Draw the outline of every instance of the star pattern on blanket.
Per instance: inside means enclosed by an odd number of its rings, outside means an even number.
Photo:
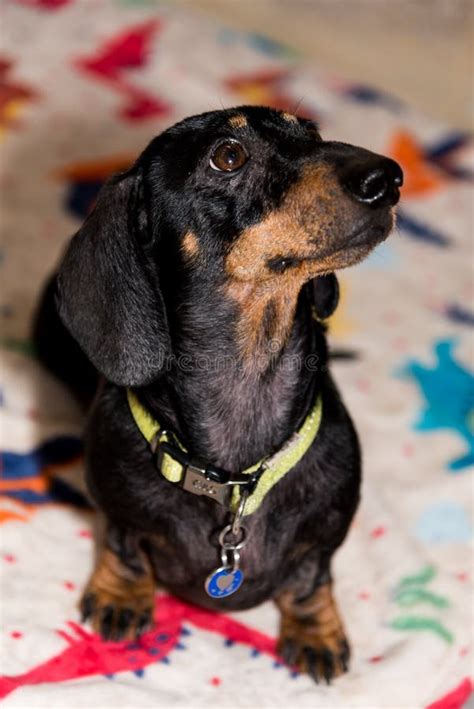
[[[404,184],[401,190],[402,200],[429,195],[443,189],[454,179],[471,179],[473,175],[457,166],[456,158],[459,151],[470,143],[469,135],[462,133],[450,133],[442,135],[436,142],[427,146],[421,144],[412,133],[405,130],[399,130],[393,134],[386,152],[402,166],[404,173]]]
[[[127,120],[138,121],[151,118],[166,117],[170,112],[170,104],[155,94],[142,88],[134,83],[127,74],[131,70],[143,69],[147,64],[151,51],[151,43],[162,27],[162,22],[153,19],[131,28],[121,31],[101,44],[95,53],[87,57],[78,58],[74,63],[78,68],[87,74],[106,83],[120,93],[125,99],[125,103],[119,112],[119,116]]]
[[[467,445],[467,453],[449,462],[448,469],[452,472],[463,470],[474,464],[474,375],[454,359],[453,352],[455,342],[451,340],[439,340],[434,345],[435,366],[430,367],[412,358],[404,367],[402,373],[416,381],[424,401],[422,410],[415,424],[415,431],[428,432],[446,429],[452,431],[461,437]]]
[[[225,639],[225,647],[231,647],[236,643],[248,645],[256,656],[263,653],[280,666],[276,652],[276,641],[263,633],[247,626],[224,614],[217,614],[185,603],[173,597],[164,595],[157,598],[155,610],[155,627],[142,635],[138,641],[106,642],[99,636],[86,630],[72,620],[67,622],[67,630],[56,631],[66,641],[67,646],[61,653],[17,676],[0,676],[0,699],[5,697],[20,687],[42,683],[56,683],[101,674],[111,679],[116,673],[131,672],[141,677],[146,667],[157,662],[169,663],[171,651],[185,649],[181,638],[190,634],[184,623],[219,635]]]
[[[469,144],[469,137],[462,133],[450,133],[443,135],[434,143],[428,146],[422,145],[413,134],[405,130],[398,130],[392,136],[386,152],[402,166],[404,173],[404,184],[401,190],[402,206],[397,213],[397,225],[401,231],[411,238],[442,248],[451,246],[451,238],[436,226],[415,216],[404,206],[407,201],[428,197],[449,187],[454,179],[469,180],[474,176],[471,172],[458,166],[457,157],[460,150]]]

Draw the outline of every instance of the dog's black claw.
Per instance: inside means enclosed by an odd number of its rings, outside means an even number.
[[[328,648],[323,649],[321,657],[323,673],[326,684],[330,685],[331,680],[334,676],[335,666],[335,662],[333,654]]]
[[[112,640],[113,632],[114,611],[114,607],[112,605],[108,605],[103,608],[100,627],[100,632],[104,640]]]
[[[134,618],[134,614],[133,610],[129,608],[126,608],[119,611],[115,631],[113,634],[113,639],[117,641],[121,640],[126,634]]]
[[[340,664],[343,672],[347,672],[349,667],[350,652],[350,648],[346,640],[341,641],[341,651],[339,657]]]
[[[293,640],[287,638],[282,645],[280,653],[282,658],[285,663],[291,667],[295,665],[297,661],[298,655],[298,644]]]
[[[319,683],[320,675],[319,677],[318,658],[318,654],[314,648],[310,647],[305,647],[303,651],[307,666],[307,672],[313,679],[317,683]]]
[[[81,623],[86,622],[93,614],[95,607],[95,596],[92,594],[88,594],[82,599],[81,606]]]
[[[152,609],[147,609],[139,618],[137,624],[136,632],[137,636],[141,635],[152,626]]]

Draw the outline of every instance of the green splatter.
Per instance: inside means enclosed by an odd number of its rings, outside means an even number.
[[[410,607],[418,603],[429,603],[439,608],[445,608],[449,606],[449,602],[445,597],[422,588],[411,587],[398,590],[395,595],[395,600],[401,607]]]
[[[400,582],[398,587],[401,588],[408,586],[416,585],[421,584],[425,584],[431,581],[435,577],[436,573],[435,567],[431,565],[427,565],[417,574],[409,576],[402,578]]]
[[[453,642],[453,634],[445,628],[440,622],[432,618],[420,616],[400,616],[391,621],[391,627],[396,630],[407,631],[429,631],[435,633],[449,644]]]
[[[32,341],[25,339],[25,340],[14,338],[8,338],[2,337],[0,340],[0,346],[8,350],[19,352],[33,357],[35,356],[35,350]]]

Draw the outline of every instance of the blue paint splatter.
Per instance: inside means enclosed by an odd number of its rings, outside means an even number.
[[[268,37],[257,33],[251,33],[247,35],[247,40],[250,47],[263,54],[272,57],[276,57],[287,58],[299,56],[298,52],[292,48],[287,46]]]
[[[421,222],[406,214],[406,212],[399,210],[397,213],[397,225],[403,233],[414,239],[423,241],[430,244],[444,248],[451,246],[451,240],[447,236],[423,222]]]
[[[447,306],[444,312],[447,318],[456,323],[470,326],[474,326],[474,312],[469,310],[458,304],[452,303]]]
[[[217,33],[216,37],[219,44],[226,46],[230,46],[236,44],[245,44],[260,53],[270,57],[289,58],[300,56],[298,52],[292,48],[261,34],[250,32],[250,33],[224,28]]]
[[[70,463],[82,453],[82,444],[79,438],[67,436],[62,436],[46,440],[41,446],[25,454],[8,451],[1,451],[3,465],[2,478],[16,485],[12,488],[3,491],[1,493],[26,504],[44,504],[54,502],[69,504],[82,508],[87,508],[91,505],[82,494],[66,482],[58,478],[46,476],[47,485],[45,490],[38,491],[29,484],[32,478],[42,478],[46,469],[50,466]]]
[[[462,543],[471,541],[473,532],[471,524],[465,509],[460,505],[454,502],[448,501],[444,501],[429,506],[422,513],[416,524],[415,531],[416,536],[422,541],[426,543],[434,543],[453,542]]]
[[[458,166],[455,162],[457,151],[469,144],[470,140],[469,134],[465,133],[454,132],[445,135],[435,144],[425,149],[424,153],[427,160],[435,164],[438,169],[442,170],[450,177],[457,179],[469,181],[473,179],[474,175],[472,171],[462,166]]]
[[[35,476],[41,473],[44,468],[50,465],[60,464],[72,460],[81,455],[82,451],[82,444],[79,438],[68,436],[61,436],[47,440],[40,446],[27,453],[23,454],[7,451],[3,452],[2,457],[4,466],[3,475],[4,479],[12,481]]]
[[[434,352],[437,361],[434,367],[430,368],[415,360],[410,360],[402,370],[402,375],[413,377],[417,383],[424,399],[424,406],[414,428],[418,431],[452,430],[466,442],[468,449],[464,456],[449,462],[448,469],[454,473],[474,464],[474,375],[456,362],[452,354],[454,340],[442,340],[435,343]]]
[[[343,89],[343,94],[348,97],[360,103],[367,104],[377,104],[382,105],[394,111],[398,111],[403,105],[400,100],[391,95],[376,89],[363,85],[355,84]]]
[[[454,152],[468,144],[470,141],[470,136],[466,133],[455,132],[447,134],[438,140],[437,143],[425,148],[424,152],[427,159],[435,161],[450,155]]]

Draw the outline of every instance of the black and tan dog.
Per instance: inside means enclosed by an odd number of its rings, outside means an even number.
[[[273,598],[281,611],[280,653],[288,663],[328,681],[348,668],[349,648],[331,589],[330,559],[346,535],[359,498],[360,456],[356,433],[328,370],[324,320],[335,309],[339,295],[334,271],[357,263],[390,233],[403,173],[394,161],[350,145],[322,140],[313,122],[263,107],[244,107],[190,117],[155,138],[128,172],[114,177],[103,188],[93,211],[70,244],[58,272],[48,286],[37,316],[35,335],[40,358],[87,403],[93,400],[85,437],[88,489],[108,521],[106,542],[82,601],[83,614],[106,639],[135,638],[151,623],[156,582],[190,601],[216,609],[243,609]]]

